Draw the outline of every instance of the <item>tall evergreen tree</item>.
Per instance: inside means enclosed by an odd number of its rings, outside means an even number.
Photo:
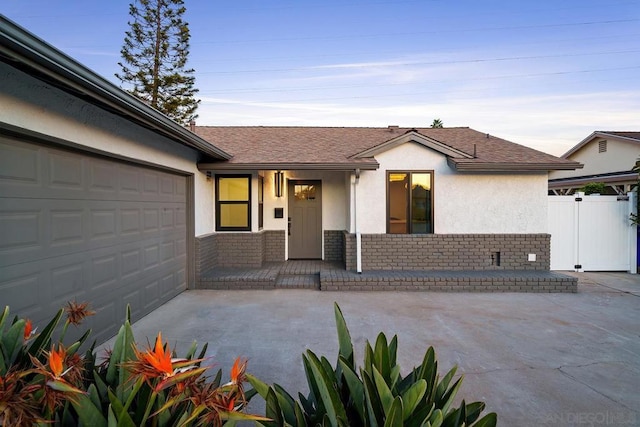
[[[121,73],[116,75],[128,91],[151,106],[164,113],[175,121],[183,125],[197,117],[195,113],[200,101],[194,97],[198,90],[195,86],[194,70],[186,67],[189,51],[190,34],[188,24],[181,19],[186,10],[183,0],[134,0],[130,5],[129,13],[132,19],[129,23],[130,28],[126,33],[121,51],[122,61],[118,63],[122,69]]]

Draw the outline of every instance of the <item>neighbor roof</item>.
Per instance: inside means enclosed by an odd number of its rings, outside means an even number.
[[[373,155],[404,142],[411,141],[427,146],[446,155],[451,166],[458,170],[489,171],[543,171],[581,168],[581,163],[566,160],[496,137],[466,127],[446,128],[401,128],[394,126],[385,128],[325,127],[222,127],[196,126],[195,133],[233,156],[229,161],[198,165],[201,170],[238,169],[323,169],[332,170],[377,169],[378,164]]]
[[[561,157],[566,159],[571,155],[590,142],[595,138],[613,138],[625,140],[629,142],[636,143],[640,143],[640,132],[636,131],[594,131],[594,132],[577,144],[564,154]]]
[[[5,17],[0,14],[0,61],[4,61],[40,79],[53,84],[61,89],[86,99],[93,104],[122,116],[129,120],[181,144],[188,146],[215,158],[228,159],[230,155],[197,136],[169,118],[113,84]]]

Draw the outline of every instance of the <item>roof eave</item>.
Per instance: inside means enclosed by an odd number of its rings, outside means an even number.
[[[496,172],[511,171],[516,172],[520,171],[533,172],[547,172],[553,170],[575,170],[583,167],[584,165],[574,162],[564,164],[552,163],[515,163],[505,162],[501,163],[483,162],[476,161],[472,162],[464,162],[456,161],[456,159],[449,158],[448,162],[455,170],[460,171],[489,172]]]
[[[320,163],[283,163],[279,162],[249,163],[214,162],[212,163],[199,163],[197,166],[200,171],[229,170],[316,170],[339,171],[350,171],[358,169],[363,170],[377,170],[380,165],[376,162]]]
[[[216,147],[131,95],[125,92],[110,82],[63,53],[4,17],[0,15],[0,52],[9,58],[19,62],[45,75],[62,86],[82,94],[117,111],[136,122],[158,133],[184,145],[188,146],[210,156],[226,160],[231,159],[231,155]]]

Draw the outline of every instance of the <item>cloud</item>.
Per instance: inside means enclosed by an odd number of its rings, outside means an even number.
[[[372,103],[353,101],[340,103],[269,101],[203,97],[199,112],[199,124],[220,125],[368,126],[384,127],[392,124],[410,127],[428,126],[434,118],[441,118],[446,126],[468,126],[551,154],[560,155],[595,130],[637,130],[637,119],[640,115],[640,91],[607,91],[586,94],[560,95],[504,96],[431,102],[423,97],[398,102]]]

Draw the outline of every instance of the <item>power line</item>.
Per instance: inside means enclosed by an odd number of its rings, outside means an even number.
[[[590,56],[633,53],[640,52],[640,50],[625,50],[623,51],[613,51],[586,53],[570,54],[539,55],[508,57],[503,57],[483,59],[484,58],[465,60],[431,61],[401,62],[396,63],[392,61],[385,63],[378,63],[378,66],[394,67],[399,66],[432,65],[448,65],[470,63],[476,63],[497,62],[521,60],[542,59],[571,57]],[[327,70],[345,68],[361,68],[367,66],[376,66],[375,62],[371,63],[364,63],[360,66],[344,66],[336,65],[285,68],[273,69],[241,70],[219,71],[202,71],[196,73],[201,75],[218,74],[237,74],[279,72],[304,71],[319,70]]]
[[[584,74],[609,71],[622,71],[640,69],[640,65],[637,66],[593,69],[570,71],[564,71],[541,73],[533,73],[513,75],[506,75],[486,77],[465,78],[465,81],[480,81],[499,80],[519,78],[541,77],[546,76],[556,76],[578,74]],[[346,100],[351,99],[370,99],[409,96],[435,93],[431,90],[429,91],[413,91],[409,93],[398,93],[390,94],[370,95],[339,97],[310,98],[300,99],[273,101],[270,102],[298,102],[321,101]],[[289,89],[281,89],[277,92],[289,92]],[[385,86],[393,86],[391,85],[376,85],[376,87]],[[253,101],[256,102],[264,103],[269,101]],[[205,90],[200,93],[207,93]]]

